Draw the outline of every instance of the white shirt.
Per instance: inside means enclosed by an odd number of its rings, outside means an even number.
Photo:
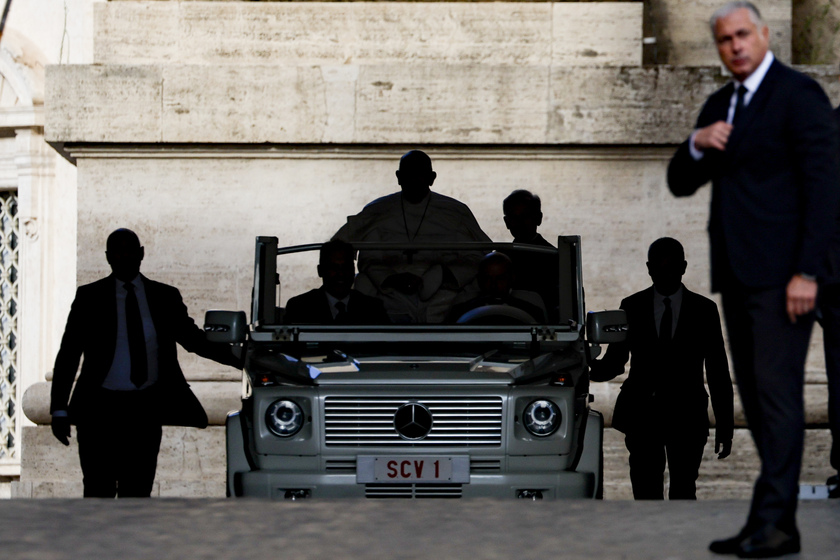
[[[670,299],[672,314],[672,328],[671,337],[672,339],[676,331],[683,294],[683,285],[677,291],[669,296],[664,296],[654,289],[654,317],[658,336],[660,330],[662,318],[666,307],[664,301],[666,297]]]
[[[111,367],[103,383],[103,388],[116,391],[134,390],[139,389],[130,380],[131,366],[125,308],[127,291],[124,286],[125,282],[115,279],[116,285],[117,331],[115,353]],[[149,308],[141,276],[139,274],[131,283],[134,287],[134,291],[137,299],[144,330],[146,347],[148,370],[148,379],[140,389],[148,387],[158,380],[158,350],[156,332]]]
[[[332,316],[333,319],[335,319],[339,312],[335,305],[339,302],[343,302],[345,311],[347,311],[349,306],[349,301],[350,297],[349,295],[342,299],[338,299],[333,296],[328,292],[324,291],[326,295]]]
[[[744,95],[744,107],[748,106],[754,94],[759,87],[767,73],[774,59],[773,53],[768,51],[760,64],[752,74],[743,82],[733,80],[734,88],[730,100],[726,121],[729,125],[733,122],[737,100],[737,91],[742,84],[747,90]],[[695,147],[694,140],[698,131],[696,129],[689,138],[689,150],[694,160],[699,161],[703,156],[703,152]]]

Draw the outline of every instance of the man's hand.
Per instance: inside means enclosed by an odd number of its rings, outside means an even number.
[[[731,124],[728,124],[724,121],[718,121],[708,126],[700,129],[699,128],[694,136],[694,147],[699,150],[703,151],[709,149],[724,151],[733,127]]]
[[[732,447],[732,439],[723,441],[716,440],[715,445],[715,451],[719,460],[724,459],[730,455]]]
[[[788,316],[792,323],[796,323],[796,317],[807,314],[815,308],[818,288],[818,284],[815,280],[807,279],[800,275],[794,275],[787,286],[786,293],[786,309]]]
[[[63,416],[52,416],[51,428],[53,434],[60,442],[66,446],[69,446],[69,438],[71,433],[69,417]]]

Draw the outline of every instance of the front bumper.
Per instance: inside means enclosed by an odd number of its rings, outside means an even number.
[[[567,471],[556,473],[488,474],[470,475],[470,482],[465,484],[401,484],[357,483],[355,474],[293,474],[268,471],[234,473],[234,485],[237,495],[275,499],[287,499],[304,497],[319,498],[452,498],[485,497],[509,499],[525,496],[547,499],[570,498],[593,498],[596,494],[596,473]]]

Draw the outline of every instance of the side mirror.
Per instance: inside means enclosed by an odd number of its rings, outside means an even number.
[[[245,312],[241,311],[234,312],[230,311],[211,310],[206,312],[205,317],[204,329],[208,342],[218,343],[237,344],[245,342],[247,330],[247,321]]]
[[[586,322],[586,332],[588,341],[592,344],[606,344],[625,341],[627,336],[628,326],[626,312],[623,310],[610,310],[610,311],[588,312]]]

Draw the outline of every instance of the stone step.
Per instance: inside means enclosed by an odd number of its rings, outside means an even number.
[[[157,475],[151,495],[162,497],[224,497],[226,464],[225,441],[225,429],[221,426],[212,426],[202,430],[178,427],[165,427],[158,460]],[[49,426],[24,426],[22,430],[25,444],[22,451],[21,479],[12,484],[12,498],[66,498],[82,496],[82,479],[74,427],[68,448],[54,439]]]
[[[760,463],[749,431],[745,429],[735,429],[731,456],[719,461],[714,451],[714,435],[711,436],[705,447],[697,487],[697,499],[750,499],[755,481],[759,473]],[[605,499],[633,499],[629,477],[628,453],[624,444],[624,435],[612,429],[606,429],[604,441],[604,461]],[[800,479],[801,484],[822,485],[830,475],[836,474],[829,464],[831,441],[830,431],[826,429],[807,429],[806,433],[802,469]],[[668,477],[666,470],[665,480],[666,496]]]
[[[218,2],[128,2],[94,3],[95,30],[94,59],[97,64],[151,64],[164,63],[226,65],[232,64],[311,65],[346,64],[498,64],[576,66],[639,66],[642,62],[642,2],[553,3],[549,2],[501,2],[483,3],[461,2],[280,2],[274,3]]]
[[[153,495],[163,497],[221,497],[225,495],[225,462],[224,427],[217,426],[202,430],[165,426]],[[29,426],[23,428],[25,445],[22,455],[22,473],[20,481],[12,484],[11,497],[45,498],[52,497],[79,497],[83,494],[75,435],[71,439],[71,447],[64,447],[53,438],[49,426]],[[698,482],[698,499],[749,499],[760,466],[748,430],[738,429],[735,433],[732,455],[724,460],[716,460],[713,442],[706,444]],[[604,441],[605,499],[632,499],[626,450],[622,433],[607,428]],[[828,430],[807,430],[801,482],[807,484],[822,484],[833,472],[828,463],[831,438]]]

